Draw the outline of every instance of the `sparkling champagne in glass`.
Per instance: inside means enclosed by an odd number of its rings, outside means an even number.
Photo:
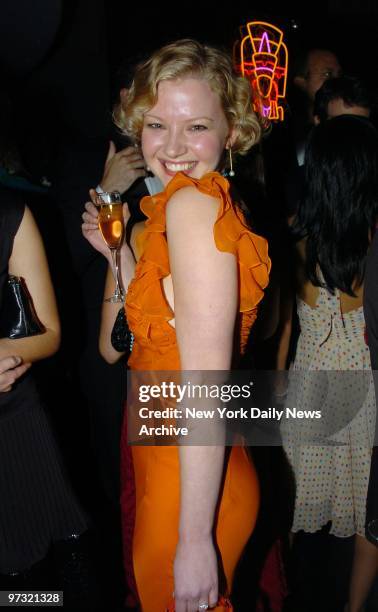
[[[96,201],[96,205],[99,215],[98,217],[99,227],[103,238],[110,250],[112,258],[114,275],[116,284],[114,293],[111,297],[106,299],[107,302],[115,303],[124,301],[124,294],[122,290],[119,274],[118,257],[118,252],[122,245],[124,237],[124,224],[122,203],[120,193],[116,192],[102,192],[97,194]]]

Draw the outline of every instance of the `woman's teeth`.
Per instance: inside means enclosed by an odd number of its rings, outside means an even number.
[[[170,171],[174,172],[187,171],[191,169],[195,166],[196,162],[182,163],[171,163],[165,162],[164,164],[166,168]]]

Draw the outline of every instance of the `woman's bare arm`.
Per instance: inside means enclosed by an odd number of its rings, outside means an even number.
[[[279,331],[280,335],[278,344],[276,360],[276,370],[287,370],[287,363],[289,352],[290,343],[292,331],[292,323],[294,299],[293,296],[286,292],[281,298],[280,309],[280,314]]]
[[[116,363],[124,354],[124,352],[119,352],[115,350],[111,343],[111,335],[117,315],[123,304],[113,304],[104,301],[102,309],[99,347],[100,353],[105,360],[110,364]],[[133,228],[131,239],[131,250],[126,243],[121,252],[120,267],[122,278],[123,287],[127,292],[127,287],[134,275],[136,260],[134,253],[137,253],[136,241],[137,237],[143,229],[145,223],[138,223]],[[104,299],[113,294],[115,287],[115,282],[112,269],[109,265],[106,278],[104,294]]]
[[[115,304],[104,301],[102,307],[100,332],[99,341],[99,351],[103,358],[110,364],[116,363],[124,354],[124,352],[119,352],[115,350],[111,342],[111,335],[114,324],[119,311],[124,306],[120,303],[115,303]],[[104,299],[105,299],[112,295],[115,289],[115,281],[112,269],[109,265],[107,272],[104,293]]]
[[[14,240],[13,248],[9,263],[9,274],[24,277],[29,291],[32,297],[36,312],[46,331],[39,335],[13,340],[5,338],[0,339],[0,358],[16,355],[20,356],[24,362],[33,362],[49,356],[57,351],[60,341],[60,326],[56,302],[43,243],[40,234],[30,210],[26,206],[24,215]]]
[[[235,257],[231,254],[218,251],[214,242],[213,228],[219,204],[217,199],[201,194],[191,187],[180,190],[172,197],[167,206],[167,232],[174,297],[175,323],[182,370],[203,372],[207,370],[228,370],[231,363],[238,290],[237,270]],[[224,458],[224,446],[180,446],[181,494],[179,537],[175,566],[175,590],[177,610],[185,610],[185,602],[191,599],[211,599],[214,604],[217,598],[217,570],[211,534],[214,520],[214,513],[218,498]],[[203,378],[200,383],[206,384],[207,380]]]

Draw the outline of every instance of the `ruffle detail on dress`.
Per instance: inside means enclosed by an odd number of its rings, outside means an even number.
[[[141,261],[150,261],[159,267],[164,276],[168,276],[170,271],[167,244],[165,236],[166,228],[166,204],[168,199],[165,192],[151,196],[147,196],[142,199],[140,205],[142,211],[147,217],[144,230],[139,235],[137,239],[137,249],[141,256],[137,268],[138,268]],[[153,256],[149,257],[152,252]]]
[[[219,200],[219,210],[214,226],[214,239],[218,250],[235,254],[238,263],[239,285],[239,311],[244,314],[241,324],[241,343],[244,347],[251,326],[256,316],[256,308],[263,296],[263,289],[268,285],[270,266],[267,241],[253,233],[247,226],[242,212],[232,204],[229,182],[217,172],[211,172],[198,181],[180,172],[174,176],[163,192],[142,199],[141,208],[147,218],[144,230],[137,239],[137,248],[141,256],[135,270],[135,276],[129,286],[126,299],[126,307],[129,326],[137,340],[151,341],[163,351],[175,342],[175,331],[167,322],[174,318],[174,314],[166,299],[162,285],[162,279],[170,274],[168,247],[166,237],[166,205],[172,195],[182,187],[192,186],[201,192]]]
[[[234,254],[237,258],[239,273],[240,301],[239,312],[246,312],[254,309],[264,296],[263,290],[268,285],[271,263],[268,254],[268,245],[265,239],[253,233],[246,224],[242,211],[232,204],[229,181],[217,172],[207,173],[200,181],[179,172],[169,183],[164,194],[159,194],[155,203],[156,207],[149,231],[166,231],[161,229],[165,224],[165,204],[176,191],[185,186],[193,186],[201,192],[218,199],[220,203],[214,229],[215,244],[220,251]],[[142,210],[148,217],[152,208],[149,202]],[[149,227],[149,220],[146,226]]]
[[[152,340],[151,334],[154,323],[159,325],[166,323],[173,318],[174,314],[165,297],[161,284],[161,280],[170,274],[168,251],[165,235],[165,207],[166,199],[164,193],[143,198],[141,202],[141,208],[148,218],[145,223],[145,230],[137,237],[137,249],[141,256],[135,268],[135,275],[128,288],[126,299],[126,309],[129,326],[136,339]],[[175,335],[173,327],[170,333],[159,336],[159,349],[175,343]],[[169,327],[164,330],[169,332]]]
[[[219,184],[218,196],[221,202],[214,228],[214,237],[217,248],[221,251],[231,253],[235,255],[238,263],[240,295],[240,312],[246,312],[254,310],[263,297],[265,288],[268,284],[271,262],[268,253],[268,244],[266,240],[252,232],[246,224],[242,211],[233,205],[229,193],[229,183],[221,176],[220,181],[227,183],[227,190],[223,189],[223,184]]]

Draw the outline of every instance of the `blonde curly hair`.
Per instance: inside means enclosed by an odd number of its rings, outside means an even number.
[[[236,74],[233,68],[231,58],[224,52],[214,47],[202,44],[192,39],[182,39],[167,45],[153,53],[148,60],[138,65],[127,97],[115,106],[113,113],[113,117],[117,126],[136,143],[140,142],[143,125],[144,114],[154,106],[157,100],[158,84],[163,81],[191,77],[197,77],[205,80],[219,97],[229,126],[236,129],[236,137],[232,147],[232,151],[242,155],[247,153],[251,147],[260,140],[261,132],[261,127],[257,116],[253,109],[251,88],[249,82]]]

